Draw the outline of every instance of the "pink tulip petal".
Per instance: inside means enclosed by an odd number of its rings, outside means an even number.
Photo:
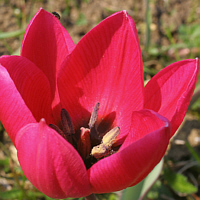
[[[0,63],[1,67],[0,72],[0,80],[1,84],[0,91],[0,97],[1,101],[0,108],[0,118],[11,139],[15,144],[15,138],[16,134],[20,128],[29,123],[39,121],[43,116],[49,123],[53,123],[51,107],[50,95],[51,96],[49,83],[42,71],[37,68],[34,64],[27,59],[19,56],[4,56],[0,58]]]
[[[80,126],[89,122],[89,118],[94,107],[97,102],[100,102],[99,111],[99,124],[102,118],[107,118],[107,123],[120,126],[122,131],[121,137],[123,137],[127,132],[130,127],[131,115],[131,111],[143,108],[143,77],[141,53],[136,28],[134,22],[125,11],[121,11],[107,18],[94,28],[87,34],[82,39],[77,45],[72,53],[62,65],[58,81],[58,87],[62,105],[70,114],[75,125],[76,126]]]
[[[164,155],[169,141],[170,131],[170,125],[167,119],[149,110],[144,110],[140,111],[133,112],[131,129],[124,143],[121,147],[118,152],[99,161],[95,164],[88,170],[88,174],[90,178],[90,182],[92,186],[92,191],[95,193],[105,193],[113,191],[117,191],[136,184],[146,177],[149,173],[161,159]]]
[[[39,10],[32,19],[27,28],[24,37],[22,45],[21,54],[22,56],[26,57],[34,63],[43,71],[50,81],[55,81],[55,75],[58,71],[61,64],[66,56],[73,50],[75,46],[69,34],[61,24],[57,18],[50,13],[40,8]]]
[[[194,60],[195,59],[186,60],[177,62],[170,65],[162,70],[156,75],[151,79],[145,87],[145,103],[144,108],[151,109],[155,111],[164,116],[170,120],[172,124],[172,128],[171,137],[180,125],[184,117],[186,112],[194,90],[198,76],[199,67],[199,63],[198,59]]]
[[[57,73],[59,69],[61,64],[66,56],[72,51],[75,46],[70,36],[63,26],[62,26],[57,18],[50,13],[42,9],[40,9],[33,18],[29,24],[26,30],[22,45],[21,51],[21,55],[27,58],[33,62],[37,66],[42,70],[47,77],[50,83],[52,95],[53,102],[52,106],[54,110],[54,118],[60,114],[60,108],[58,107],[60,102],[59,96],[57,92]]]
[[[25,175],[33,184],[37,188],[42,192],[48,196],[52,198],[81,197],[88,195],[91,193],[89,180],[88,179],[87,172],[85,167],[83,161],[80,156],[71,144],[70,144],[56,132],[45,124],[44,118],[39,123],[35,123],[29,124],[21,129],[18,134],[16,140],[16,145],[18,158],[22,169]]]

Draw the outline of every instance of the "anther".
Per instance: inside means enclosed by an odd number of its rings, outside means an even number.
[[[63,127],[63,131],[65,135],[65,137],[69,143],[71,143],[76,149],[77,147],[77,140],[75,136],[75,133],[72,121],[70,116],[68,112],[64,109],[62,109],[61,112],[61,120]]]
[[[53,124],[49,124],[49,127],[53,129],[59,133],[63,138],[67,139],[66,136],[63,132],[63,131],[59,129],[59,127]]]
[[[112,129],[103,136],[101,144],[98,145],[93,147],[92,152],[91,150],[91,155],[98,159],[108,155],[111,149],[111,147],[115,141],[116,137],[118,136],[120,132],[120,128],[119,127],[115,127]]]
[[[62,109],[61,112],[61,121],[63,126],[63,130],[66,135],[71,135],[75,134],[74,129],[72,122],[72,121],[68,112],[64,109]]]
[[[117,125],[117,127],[115,127],[108,132],[103,136],[102,142],[107,148],[111,147],[114,142],[116,138],[119,134],[120,133],[120,129]]]
[[[96,104],[92,112],[89,122],[89,124],[88,124],[90,129],[93,127],[96,121],[97,120],[99,107],[99,103],[96,103]]]

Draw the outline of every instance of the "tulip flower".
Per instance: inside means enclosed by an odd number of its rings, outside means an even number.
[[[57,18],[41,8],[33,18],[27,28],[24,37],[20,56],[1,56],[0,61],[0,97],[1,101],[0,108],[0,119],[16,148],[19,161],[25,175],[37,189],[52,198],[80,197],[88,196],[94,193],[106,193],[121,190],[139,183],[159,162],[164,155],[170,139],[182,122],[195,87],[199,70],[198,59],[183,60],[172,64],[162,70],[150,80],[144,88],[142,58],[136,27],[133,21],[126,11],[117,12],[104,20],[85,35],[76,46]]]

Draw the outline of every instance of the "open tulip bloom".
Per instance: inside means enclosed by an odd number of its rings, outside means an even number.
[[[25,175],[35,187],[48,196],[54,198],[79,197],[87,196],[93,193],[107,193],[124,189],[138,183],[145,178],[158,163],[164,155],[170,139],[182,122],[195,87],[199,71],[198,59],[190,59],[177,62],[166,67],[153,77],[144,88],[142,58],[136,27],[133,21],[126,11],[117,12],[104,20],[84,36],[76,46],[67,32],[56,17],[52,14],[40,9],[33,18],[27,28],[23,41],[20,56],[1,56],[0,61],[0,119],[16,148],[19,161]]]

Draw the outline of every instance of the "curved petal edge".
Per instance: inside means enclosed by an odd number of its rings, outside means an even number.
[[[54,198],[79,197],[87,196],[91,193],[90,184],[88,178],[86,169],[82,159],[72,145],[70,144],[55,131],[46,125],[45,120],[41,119],[40,123],[33,123],[29,124],[21,129],[17,135],[16,144],[18,158],[22,169],[25,175],[33,184],[37,188],[49,197]]]
[[[145,87],[145,99],[144,108],[153,110],[164,116],[169,119],[172,125],[172,129],[171,136],[173,135],[182,122],[193,94],[196,84],[198,78],[199,68],[199,62],[198,58],[196,59],[190,59],[176,62],[163,69],[150,80]]]
[[[106,193],[121,190],[127,187],[132,186],[138,183],[145,178],[148,174],[159,162],[164,155],[168,145],[170,136],[170,129],[171,131],[170,123],[167,119],[152,111],[148,110],[139,111],[133,112],[132,123],[131,129],[126,139],[117,153],[116,153],[99,161],[95,164],[88,170],[88,174],[92,187],[93,193]],[[144,122],[143,119],[146,119],[147,123],[144,128],[142,127]],[[140,133],[141,129],[144,132]],[[138,137],[137,134],[141,134]]]

